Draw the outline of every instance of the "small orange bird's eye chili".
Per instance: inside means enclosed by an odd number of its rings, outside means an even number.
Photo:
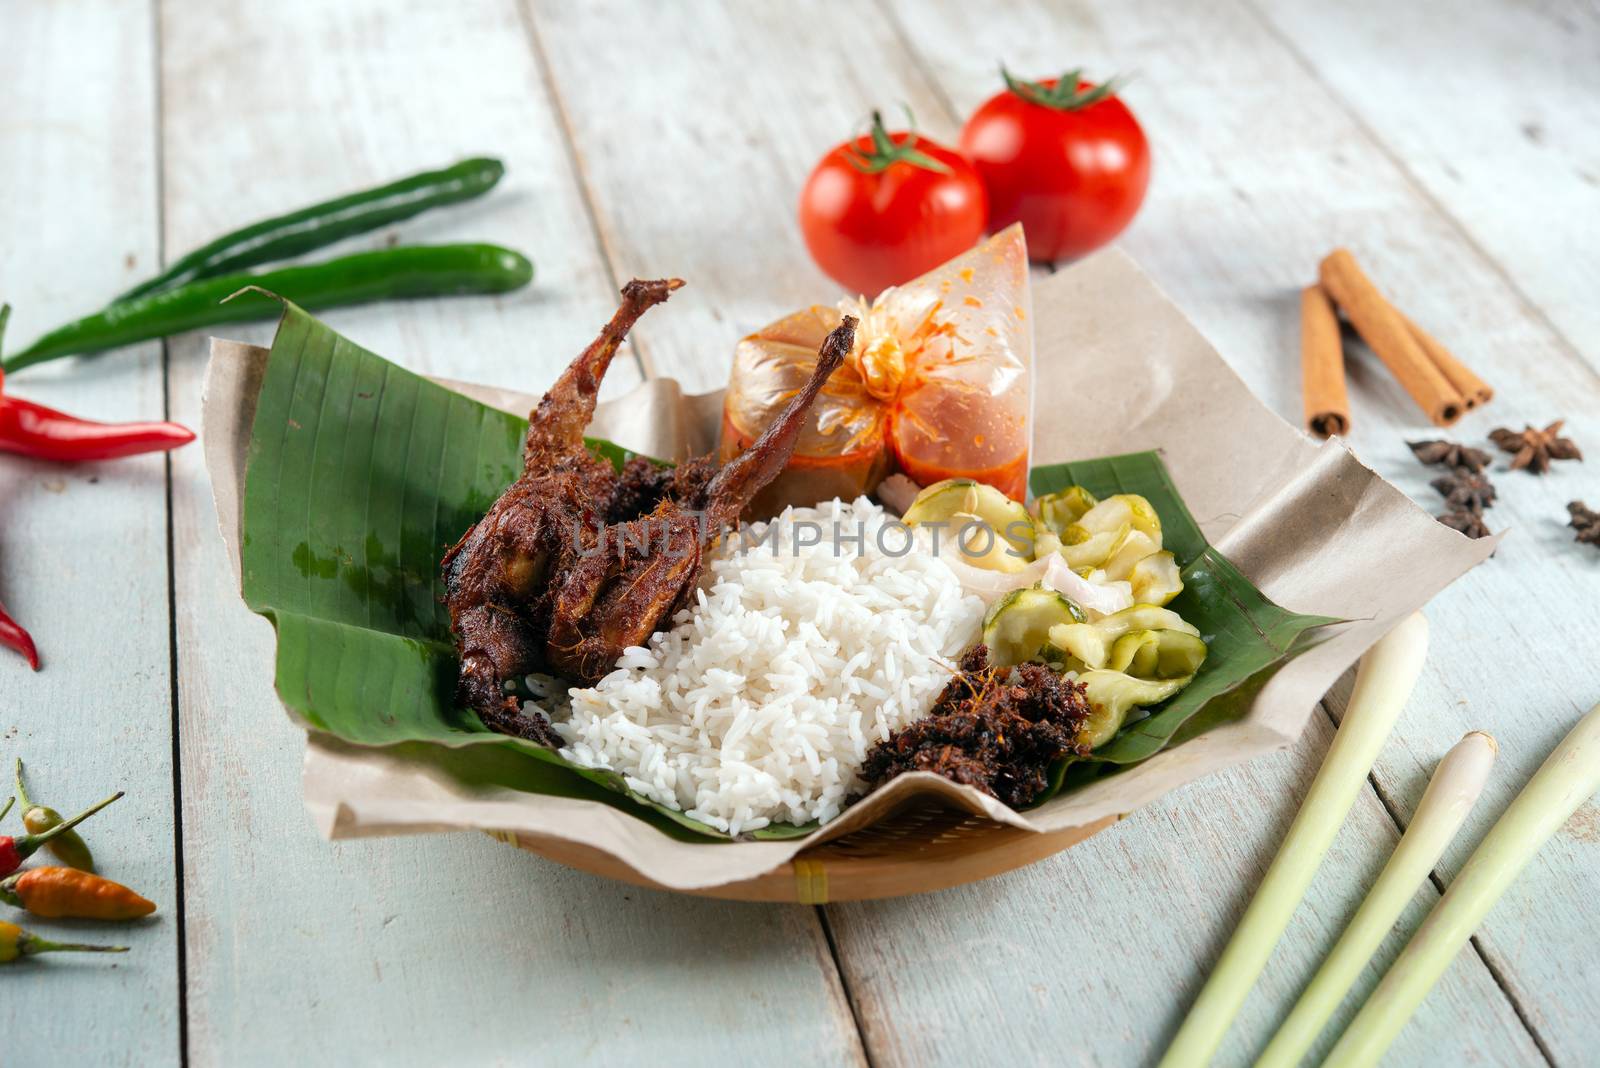
[[[0,921],[0,964],[10,963],[24,957],[46,952],[127,952],[127,946],[115,946],[59,943],[43,940],[14,924]]]
[[[30,834],[18,837],[0,834],[0,877],[8,876],[21,866],[22,861],[42,847],[65,833],[87,818],[123,796],[123,791],[118,792],[67,821],[42,834]]]
[[[44,918],[77,918],[107,920],[128,920],[143,917],[156,911],[156,905],[129,888],[94,874],[66,867],[39,867],[20,872],[0,881],[0,900]]]

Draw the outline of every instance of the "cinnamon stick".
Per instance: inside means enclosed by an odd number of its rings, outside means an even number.
[[[1428,356],[1450,382],[1464,397],[1467,409],[1471,410],[1492,400],[1494,394],[1491,387],[1458,359],[1435,338],[1404,314],[1396,309],[1402,320]]]
[[[1301,291],[1301,336],[1304,414],[1306,429],[1320,437],[1349,434],[1350,412],[1339,324],[1336,311],[1328,295],[1320,285],[1314,284]]]
[[[1319,267],[1319,275],[1322,286],[1342,310],[1366,343],[1386,365],[1432,422],[1447,427],[1457,421],[1466,410],[1466,399],[1429,356],[1399,313],[1382,295],[1362,270],[1348,250],[1338,249],[1324,258]]]

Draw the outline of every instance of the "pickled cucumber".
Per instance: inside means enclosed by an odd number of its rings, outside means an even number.
[[[1049,530],[1059,536],[1073,523],[1099,503],[1098,499],[1084,487],[1074,485],[1064,490],[1042,496],[1036,499],[1035,506],[1042,524]]]
[[[1161,526],[1159,518],[1153,507],[1145,497],[1135,494],[1117,494],[1100,501],[1076,520],[1074,525],[1080,526],[1091,534],[1117,529],[1126,524],[1143,533],[1153,541],[1159,550],[1161,543]]]
[[[1135,564],[1127,577],[1130,582],[1135,602],[1141,604],[1166,605],[1184,589],[1180,571],[1172,553],[1168,551],[1161,551],[1146,557]]]
[[[1207,648],[1202,638],[1176,630],[1140,630],[1130,632],[1116,639],[1111,648],[1105,668],[1142,679],[1172,679],[1195,675],[1206,657]]]
[[[1138,604],[1092,623],[1079,622],[1059,624],[1050,628],[1048,642],[1069,657],[1068,666],[1076,668],[1074,660],[1086,669],[1103,669],[1110,660],[1112,645],[1117,639],[1130,632],[1139,630],[1176,631],[1199,638],[1199,631],[1172,611],[1153,605]]]
[[[993,570],[1014,571],[1034,559],[1034,521],[1025,508],[993,487],[970,479],[947,479],[922,489],[902,518],[907,525],[944,523],[949,529],[945,536],[961,535],[963,556],[973,565]],[[988,527],[992,536],[972,528],[972,524]]]
[[[1127,579],[1137,564],[1161,550],[1159,544],[1141,529],[1134,527],[1124,535],[1102,566],[1108,580],[1117,581]]]
[[[1092,533],[1079,526],[1070,526],[1064,538],[1065,543],[1057,550],[1073,570],[1101,568],[1133,530],[1127,525],[1115,530]]]
[[[1156,704],[1176,694],[1192,681],[1192,676],[1158,681],[1138,679],[1121,672],[1106,670],[1091,670],[1080,675],[1079,680],[1085,687],[1091,711],[1080,736],[1091,748],[1097,748],[1112,738],[1120,728],[1133,708]]]
[[[1051,629],[1064,625],[1081,625],[1088,619],[1081,607],[1064,595],[1053,590],[1035,587],[1012,591],[996,602],[987,613],[983,625],[983,641],[988,647],[990,664],[1000,667],[1011,666],[1040,658],[1047,650]]]

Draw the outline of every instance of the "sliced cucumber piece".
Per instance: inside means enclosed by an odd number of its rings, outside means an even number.
[[[983,640],[989,651],[989,661],[993,666],[1006,667],[1038,659],[1046,649],[1051,629],[1064,625],[1082,624],[1088,618],[1080,606],[1064,595],[1052,590],[1035,587],[1012,591],[996,602],[986,615],[983,625]]]
[[[1034,546],[1035,560],[1045,559],[1052,554],[1056,553],[1062,548],[1063,544],[1058,534],[1048,528],[1040,527],[1037,531]]]
[[[903,521],[910,525],[938,521],[949,521],[956,513],[971,510],[967,500],[974,495],[978,483],[969,479],[946,479],[923,488],[903,515]]]
[[[1162,551],[1146,557],[1134,565],[1128,576],[1135,601],[1142,604],[1165,605],[1183,590],[1181,574],[1172,552]]]
[[[1126,633],[1112,644],[1106,668],[1142,679],[1170,679],[1195,675],[1206,657],[1207,647],[1201,638],[1175,630],[1140,630]]]
[[[951,528],[945,532],[945,537],[953,539],[963,561],[973,567],[1004,573],[1014,573],[1027,569],[1032,557],[1021,554],[1005,538],[998,536],[993,529],[973,516],[959,513],[951,521]]]
[[[1126,525],[1116,530],[1093,533],[1076,524],[1069,527],[1063,536],[1065,544],[1058,550],[1071,569],[1078,570],[1085,568],[1096,569],[1102,567],[1130,532],[1132,527]]]
[[[1138,679],[1117,671],[1092,670],[1080,674],[1078,681],[1084,684],[1091,713],[1082,729],[1084,738],[1092,750],[1101,746],[1116,734],[1133,708],[1156,704],[1176,694],[1192,681],[1192,676],[1158,681]]]
[[[1161,529],[1159,517],[1146,498],[1136,494],[1117,494],[1102,500],[1075,521],[1091,533],[1117,529],[1126,524],[1146,535],[1160,547]]]
[[[1014,555],[1008,558],[1020,566],[1034,559],[1034,521],[1024,506],[993,487],[970,479],[947,479],[923,489],[901,518],[909,526],[939,522],[948,524],[951,533],[958,532],[964,526],[975,523],[985,525],[993,531],[993,538],[973,535],[978,552],[965,554],[974,566],[1003,570],[1015,570],[1021,568],[995,567],[992,561],[995,554],[985,550],[991,541],[998,546],[1002,556],[1008,546]]]
[[[1109,580],[1116,581],[1127,579],[1137,563],[1159,551],[1159,544],[1138,528],[1132,528],[1120,542],[1102,567]]]
[[[1083,487],[1074,485],[1058,492],[1045,495],[1036,499],[1035,506],[1041,521],[1049,530],[1059,535],[1097,504],[1098,500],[1092,493]]]
[[[1092,623],[1059,624],[1049,629],[1048,640],[1051,645],[1081,662],[1089,669],[1105,668],[1110,659],[1112,644],[1119,638],[1131,631],[1146,630],[1164,631],[1171,630],[1199,637],[1199,631],[1171,610],[1151,605],[1137,604]]]

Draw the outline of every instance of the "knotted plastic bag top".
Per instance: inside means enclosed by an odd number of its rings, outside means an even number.
[[[752,514],[764,518],[788,504],[808,505],[824,499],[870,493],[887,473],[898,468],[923,486],[943,478],[966,477],[991,484],[1017,500],[1024,499],[1031,430],[1032,313],[1026,248],[1020,226],[1013,226],[918,279],[884,291],[873,301],[847,300],[834,307],[818,305],[788,315],[739,342],[725,398],[720,450],[724,461],[748,446],[810,376],[822,339],[849,313],[860,318],[853,355],[825,384],[787,469],[752,504]]]

